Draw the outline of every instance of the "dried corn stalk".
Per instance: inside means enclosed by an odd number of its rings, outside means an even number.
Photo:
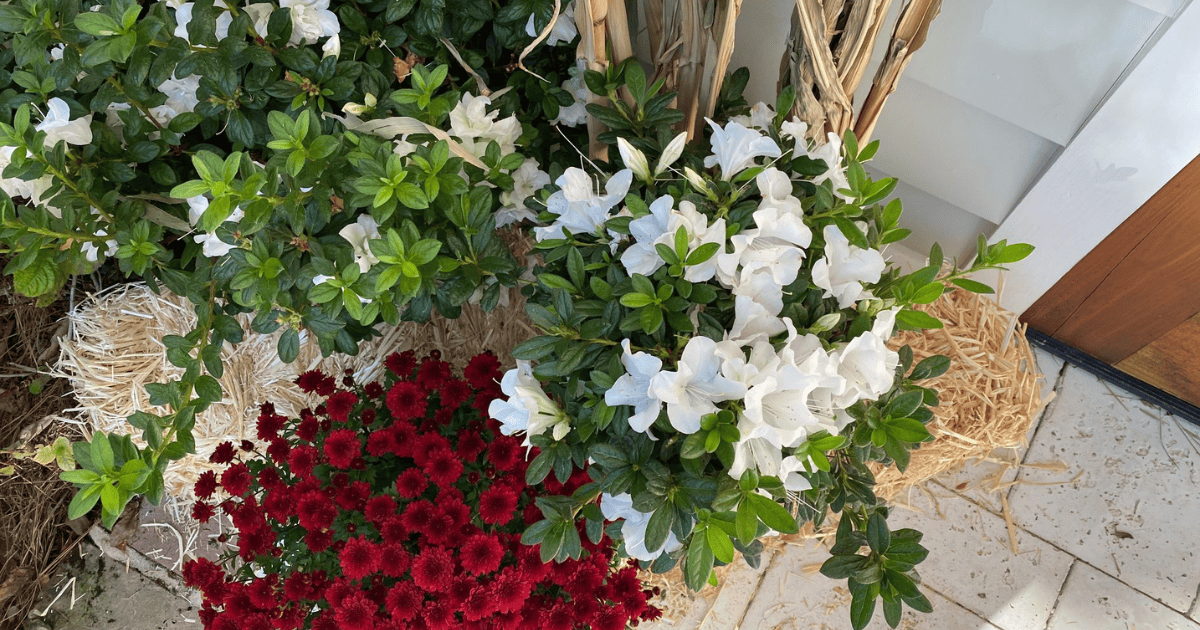
[[[651,67],[651,80],[664,78],[666,89],[679,93],[675,105],[686,117],[680,128],[693,138],[703,124],[703,118],[712,116],[734,48],[737,20],[743,0],[648,0],[641,5],[649,42],[649,58],[640,59]],[[586,59],[590,69],[603,71],[610,62],[617,63],[634,55],[630,26],[631,22],[623,0],[577,0],[576,18],[581,37],[579,56]],[[602,157],[606,150],[595,138],[604,130],[598,121],[589,120],[589,134],[593,158]],[[605,42],[611,45],[613,60],[606,59]],[[628,93],[621,94],[628,101]]]
[[[861,143],[869,138],[887,95],[893,91],[901,73],[913,54],[925,41],[929,25],[940,9],[941,0],[909,0],[901,11],[884,61],[876,75],[872,89],[855,122],[853,96],[864,75],[872,53],[875,40],[884,22],[892,0],[797,0],[792,19],[792,31],[781,63],[780,86],[792,85],[798,94],[792,112],[809,124],[809,137],[820,141],[828,131],[840,134],[853,127]]]

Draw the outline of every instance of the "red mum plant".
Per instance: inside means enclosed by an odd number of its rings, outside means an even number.
[[[315,411],[304,410],[296,420],[279,416],[268,403],[261,410],[273,446],[264,452],[237,453],[230,445],[217,450],[227,468],[220,474],[208,473],[197,482],[196,496],[209,499],[219,487],[228,498],[217,505],[198,501],[195,517],[206,521],[219,509],[230,516],[237,530],[239,567],[228,569],[205,559],[189,561],[183,570],[188,583],[202,590],[205,599],[200,616],[205,628],[384,630],[513,630],[523,628],[619,630],[659,616],[633,566],[617,562],[614,542],[601,531],[580,529],[583,555],[559,564],[543,562],[544,549],[519,542],[526,525],[541,518],[538,502],[561,502],[590,481],[581,470],[564,483],[526,485],[526,453],[518,438],[501,435],[498,425],[483,413],[498,392],[499,362],[489,354],[474,358],[459,379],[437,354],[421,360],[407,353],[389,357],[387,381],[335,390],[334,379],[314,371],[301,376],[299,386],[327,398]]]

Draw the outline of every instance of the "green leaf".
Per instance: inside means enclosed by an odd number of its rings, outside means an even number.
[[[897,418],[886,421],[885,430],[887,434],[901,441],[914,443],[926,441],[932,437],[925,425],[919,421],[912,418]]]
[[[951,283],[965,290],[980,294],[994,294],[995,292],[993,288],[981,282],[963,278],[956,278],[951,280]]]
[[[94,37],[105,37],[115,35],[123,31],[121,25],[112,17],[106,14],[98,12],[82,12],[75,16],[75,25],[82,31]]]
[[[899,395],[892,399],[888,404],[886,408],[886,413],[891,417],[901,418],[910,416],[921,405],[923,398],[923,393],[919,390],[913,390]]]
[[[837,555],[833,556],[823,563],[820,569],[820,573],[832,579],[844,579],[848,578],[865,566],[869,559],[865,556],[853,554],[849,555]]]
[[[785,534],[797,533],[799,529],[796,519],[788,510],[774,500],[755,493],[747,496],[753,505],[759,519],[765,524],[772,529]]]
[[[748,498],[742,500],[739,504],[736,512],[735,527],[738,539],[744,544],[749,544],[755,539],[757,531],[757,520],[753,505]]]
[[[903,326],[913,330],[930,329],[939,329],[943,328],[943,323],[936,318],[924,312],[912,310],[902,310],[896,316],[896,321]]]
[[[867,535],[868,543],[872,551],[878,554],[882,554],[886,552],[890,544],[889,532],[886,519],[881,512],[875,511],[868,520]]]
[[[685,580],[689,588],[698,591],[703,587],[712,571],[714,556],[705,539],[694,535],[689,544],[686,558],[685,575]]]
[[[729,535],[717,527],[710,526],[706,528],[705,533],[708,545],[712,551],[715,558],[720,561],[727,564],[733,562],[734,552],[734,545]]]
[[[935,281],[925,285],[916,291],[912,298],[913,303],[918,304],[929,304],[939,299],[945,290],[945,286],[940,282]]]
[[[631,308],[641,308],[651,304],[654,302],[655,298],[649,295],[642,293],[628,293],[620,297],[620,303],[624,306]]]
[[[896,628],[899,623],[901,618],[902,608],[901,600],[899,598],[890,600],[884,599],[883,604],[884,617],[887,624],[892,628]]]
[[[645,536],[645,545],[648,550],[654,551],[662,548],[675,521],[675,507],[669,502],[665,502],[652,513],[647,525]]]
[[[909,377],[913,380],[921,380],[935,378],[945,373],[951,365],[951,361],[948,357],[941,355],[936,355],[927,358],[921,361],[914,367],[912,372]]]
[[[67,515],[68,519],[73,520],[81,517],[87,514],[93,508],[100,498],[100,485],[95,485],[80,491],[74,496],[69,505]]]
[[[852,595],[851,610],[851,621],[853,630],[863,630],[868,624],[873,615],[876,602],[876,597],[866,585],[859,585],[859,589],[851,588]]]
[[[1029,256],[1035,250],[1033,245],[1022,243],[1006,245],[989,261],[994,264],[1004,264],[1017,262]]]
[[[299,337],[297,331],[289,328],[280,337],[277,344],[277,351],[280,359],[286,363],[290,363],[294,361],[298,355],[299,349]]]
[[[96,469],[102,472],[109,472],[113,470],[115,463],[114,453],[107,436],[101,433],[93,434],[93,438],[90,444],[90,451],[91,459]]]
[[[87,485],[94,484],[102,478],[94,471],[83,469],[77,469],[75,470],[69,470],[61,472],[59,476],[61,480],[71,483],[83,485]]]
[[[194,385],[197,396],[203,401],[212,403],[220,401],[223,393],[221,386],[216,379],[209,375],[205,374],[198,377]]]

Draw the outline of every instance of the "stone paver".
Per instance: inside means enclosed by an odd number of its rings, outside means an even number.
[[[1123,583],[1083,562],[1077,562],[1072,569],[1064,588],[1057,607],[1047,630],[1200,630],[1200,625],[1166,606],[1130,588]]]
[[[1022,467],[1019,484],[1012,488],[1009,500],[1017,524],[1136,589],[1184,613],[1190,610],[1200,584],[1200,503],[1200,459],[1178,424],[1170,417],[1160,420],[1161,412],[1073,366],[1067,370],[1059,400],[1043,420],[1026,461],[1062,460],[1070,465],[1067,480],[1081,474],[1074,483],[1060,484],[1065,474]]]

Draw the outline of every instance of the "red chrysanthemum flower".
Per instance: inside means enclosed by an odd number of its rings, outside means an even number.
[[[372,382],[364,386],[364,394],[371,399],[377,399],[382,395],[384,390],[378,382]]]
[[[325,530],[318,531],[310,530],[305,534],[305,544],[312,553],[321,553],[330,547],[333,542],[333,535],[331,531]]]
[[[383,522],[388,518],[396,513],[397,505],[394,499],[387,495],[378,495],[369,499],[365,504],[364,513],[370,523],[378,525]]]
[[[494,603],[487,588],[476,586],[462,607],[465,621],[478,621],[490,617],[496,612]]]
[[[297,428],[295,434],[298,439],[311,443],[315,440],[320,428],[319,421],[314,417],[310,416],[302,419]]]
[[[249,490],[250,484],[252,480],[252,476],[247,466],[243,463],[238,463],[227,468],[221,477],[221,487],[232,496],[240,497],[246,494]]]
[[[401,378],[407,378],[411,376],[412,372],[416,365],[416,357],[413,351],[409,350],[401,353],[394,353],[385,358],[385,363],[387,367],[392,373]]]
[[[417,501],[408,505],[402,516],[404,526],[410,531],[421,532],[428,532],[433,524],[437,521],[440,516],[439,512],[436,506],[428,501]]]
[[[489,586],[495,609],[502,613],[510,613],[518,611],[522,608],[532,592],[532,584],[528,582],[516,571],[506,570],[499,575]]]
[[[215,507],[203,501],[197,501],[193,504],[193,508],[191,514],[194,519],[201,523],[207,523],[216,513]]]
[[[386,405],[396,420],[412,420],[424,416],[427,405],[427,394],[417,385],[411,382],[401,381],[392,386],[387,395]]]
[[[627,626],[627,620],[618,608],[601,608],[592,618],[592,626],[593,630],[624,630]]]
[[[465,570],[476,575],[482,575],[496,571],[499,567],[504,555],[504,548],[495,536],[481,534],[469,538],[460,550],[460,561]]]
[[[480,498],[479,512],[482,520],[486,523],[496,525],[505,525],[513,518],[518,502],[517,493],[506,487],[500,486],[495,486],[483,492]]]
[[[232,443],[227,441],[218,445],[210,457],[210,462],[217,464],[227,464],[233,461],[236,451]]]
[[[411,557],[401,543],[389,543],[380,547],[380,570],[385,575],[391,577],[401,577],[407,572],[411,563]]]
[[[400,496],[408,499],[412,499],[416,498],[422,494],[428,486],[428,479],[426,475],[421,469],[411,468],[402,473],[397,479],[395,484],[397,492]]]
[[[316,392],[318,388],[326,377],[325,374],[317,370],[310,370],[299,375],[295,382],[303,392],[308,393]]]
[[[292,473],[302,477],[309,477],[318,458],[318,453],[314,447],[309,445],[301,445],[292,449],[288,455],[287,462]]]
[[[457,453],[464,462],[474,463],[480,454],[488,447],[484,441],[477,433],[469,432],[459,436],[458,442]]]
[[[441,389],[452,376],[452,372],[449,364],[433,357],[433,353],[421,363],[416,382],[421,388],[427,392],[431,392]]]
[[[215,472],[211,470],[206,470],[199,475],[195,484],[194,491],[195,495],[201,499],[206,499],[212,496],[217,487],[217,481]]]
[[[480,389],[493,385],[500,375],[501,364],[495,355],[490,352],[485,352],[472,358],[463,370],[464,376],[473,388]]]
[[[358,397],[355,393],[347,391],[343,391],[332,394],[326,401],[326,411],[332,420],[339,422],[347,422],[350,414],[354,406],[358,401]]]
[[[364,481],[356,481],[347,485],[347,481],[335,481],[335,485],[341,489],[337,494],[335,500],[340,507],[344,510],[360,510],[364,508],[366,503],[371,496],[371,491],[370,484]]]
[[[374,622],[375,614],[378,606],[367,597],[366,593],[356,592],[344,598],[336,612],[337,620],[341,630],[373,630],[375,626]]]
[[[459,379],[450,379],[444,384],[440,390],[440,396],[441,402],[444,408],[450,410],[456,409],[470,397],[471,393],[471,389],[467,382]]]
[[[555,605],[544,613],[541,620],[543,627],[547,630],[571,630],[574,625],[575,619],[573,612],[565,603],[560,603]]]
[[[256,434],[259,440],[265,442],[277,438],[280,430],[286,425],[287,420],[284,416],[275,415],[273,412],[269,414],[264,413],[260,415],[256,423]]]
[[[416,617],[424,599],[424,592],[415,584],[411,582],[398,582],[390,588],[386,595],[385,606],[394,620],[407,621]]]
[[[361,537],[357,537],[349,540],[339,553],[339,560],[343,576],[353,580],[360,580],[377,571],[379,567],[379,558],[377,545]]]
[[[422,615],[430,630],[456,630],[456,625],[454,617],[454,610],[444,602],[436,600],[431,600],[426,602],[422,610]]]
[[[450,587],[454,569],[454,563],[449,551],[434,547],[426,547],[420,551],[412,564],[411,570],[414,582],[420,587],[430,592],[441,592],[446,590]]]
[[[411,456],[416,464],[421,467],[426,466],[434,454],[440,451],[448,451],[452,450],[450,442],[444,437],[435,431],[431,431],[419,435],[413,442],[411,446]]]
[[[404,525],[402,516],[397,515],[387,518],[379,527],[380,535],[385,543],[402,543],[409,537],[409,529]]]
[[[337,517],[337,508],[326,495],[318,491],[310,491],[303,494],[297,503],[296,509],[298,520],[301,526],[310,531],[324,530],[329,528]]]
[[[354,459],[361,455],[361,444],[356,431],[349,429],[341,429],[330,432],[324,443],[324,452],[331,465],[337,468],[345,469],[349,468]]]
[[[507,471],[513,470],[522,458],[521,446],[518,440],[510,437],[502,436],[497,436],[487,448],[487,458],[498,470]]]
[[[459,480],[464,467],[462,460],[454,453],[447,450],[438,452],[430,458],[424,469],[432,481],[441,487],[447,487]]]
[[[375,422],[376,416],[376,410],[373,408],[366,408],[361,411],[360,417],[363,426],[370,426]]]

